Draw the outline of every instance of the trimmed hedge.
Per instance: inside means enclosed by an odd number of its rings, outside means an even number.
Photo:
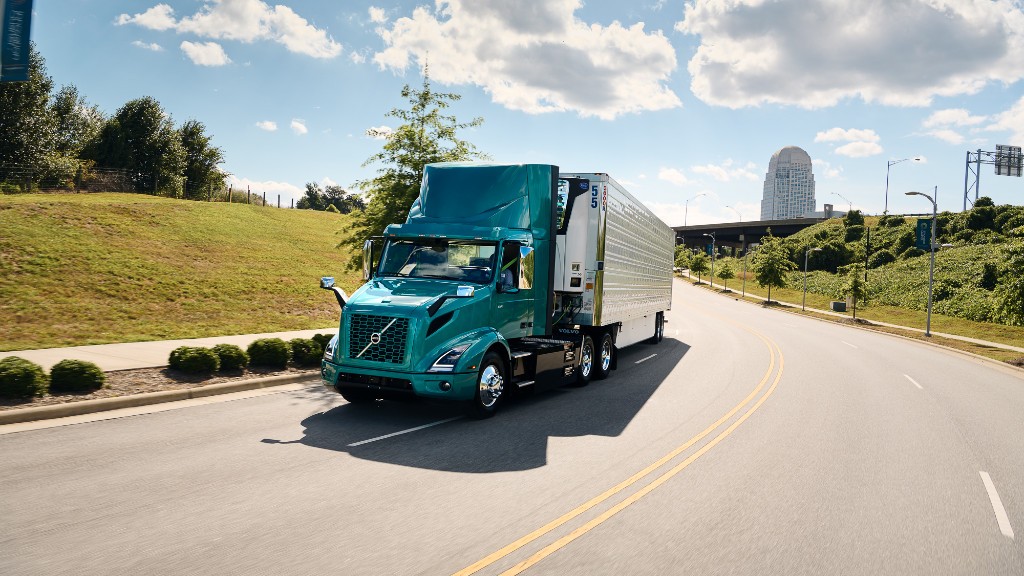
[[[37,396],[43,396],[48,390],[48,381],[46,375],[41,366],[25,359],[13,356],[0,359],[0,397],[9,398],[31,398]]]
[[[250,359],[248,354],[238,346],[231,344],[218,344],[212,347],[212,351],[218,356],[220,363],[219,371],[229,371],[242,370],[248,366]]]
[[[295,338],[288,342],[291,352],[292,360],[296,366],[304,367],[315,366],[319,365],[324,351],[323,347],[315,341],[311,339],[301,338]]]
[[[290,358],[290,349],[287,343],[283,340],[279,338],[265,338],[256,340],[249,345],[247,350],[250,360],[250,365],[255,366],[274,368],[285,369]]]
[[[200,347],[182,346],[172,351],[169,358],[169,368],[188,373],[208,373],[217,371],[220,366],[220,360],[217,354],[211,349]]]
[[[91,362],[71,359],[67,359],[59,362],[51,368],[50,379],[50,392],[90,392],[101,389],[105,383],[106,375],[99,366]]]
[[[314,335],[313,335],[311,339],[319,344],[322,350],[325,350],[332,339],[334,335],[329,333],[319,333]]]

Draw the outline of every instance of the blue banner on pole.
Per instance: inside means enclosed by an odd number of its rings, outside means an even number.
[[[27,81],[29,69],[30,39],[30,27],[32,7],[32,0],[0,0],[0,82],[17,81]]]
[[[932,219],[919,219],[917,222],[915,237],[916,238],[915,245],[918,248],[922,250],[930,250],[931,236],[931,229]]]

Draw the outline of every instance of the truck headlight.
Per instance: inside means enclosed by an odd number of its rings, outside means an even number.
[[[336,334],[329,342],[324,351],[323,357],[325,360],[332,361],[334,357],[334,355],[338,342],[338,337]]]
[[[467,343],[452,348],[439,357],[430,368],[427,372],[453,372],[457,363],[461,357],[471,345]]]

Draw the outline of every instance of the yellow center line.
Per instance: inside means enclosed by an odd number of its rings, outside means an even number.
[[[769,349],[771,363],[757,386],[750,394],[717,421],[698,434],[657,461],[601,494],[532,532],[522,537],[469,566],[453,574],[453,576],[468,576],[490,565],[561,526],[626,489],[655,471],[706,437],[731,418],[759,394],[775,370],[776,360],[775,350],[765,337],[755,332],[748,330],[763,341]],[[750,411],[740,421],[745,420],[753,410]],[[723,436],[721,436],[713,442],[717,443]],[[781,361],[781,349],[779,355]],[[779,376],[781,378],[781,366]]]
[[[691,464],[728,436],[755,412],[775,390],[782,376],[784,367],[784,359],[780,350],[778,350],[780,362],[778,373],[771,386],[765,394],[748,411],[721,433],[685,460],[672,468],[643,488],[603,513],[549,545],[507,571],[503,572],[501,576],[509,576],[516,575],[521,573],[606,521],[645,496],[666,482]]]

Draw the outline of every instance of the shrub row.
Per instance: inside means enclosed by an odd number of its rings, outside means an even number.
[[[77,360],[62,360],[53,366],[48,376],[40,365],[14,355],[0,360],[0,397],[7,398],[22,399],[42,396],[48,393],[79,392],[90,392],[102,388],[105,382],[105,374],[95,363]]]
[[[267,338],[254,341],[244,350],[233,344],[219,344],[210,348],[183,346],[172,351],[169,358],[169,368],[188,373],[205,373],[233,371],[241,370],[249,366],[278,369],[285,369],[290,362],[297,367],[311,367],[319,364],[327,344],[332,338],[332,334],[316,334],[310,339],[298,338],[287,341],[277,338]]]

